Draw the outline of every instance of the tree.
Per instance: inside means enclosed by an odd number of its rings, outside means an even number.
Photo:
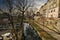
[[[19,9],[22,14],[21,23],[21,27],[23,27],[23,26],[24,14],[28,9],[29,7],[33,7],[33,3],[31,2],[34,0],[16,0],[16,4],[15,4],[18,9],[18,11]]]
[[[9,13],[8,14],[10,15],[9,18],[10,22],[15,33],[16,39],[17,40],[18,40],[17,32],[18,31],[14,29],[13,18],[11,15],[12,11],[13,5],[15,5],[22,14],[21,22],[21,26],[23,29],[23,26],[24,14],[27,10],[28,8],[33,6],[32,2],[34,1],[30,0],[4,0],[5,5],[8,7]],[[16,2],[13,2],[14,1]]]
[[[33,7],[32,1],[34,0],[16,0],[15,6],[16,6],[21,13],[21,26],[23,30],[23,22],[25,14],[24,16],[24,14],[28,9],[29,7]]]
[[[12,19],[12,14],[11,16],[13,6],[12,5],[12,0],[6,0],[2,1],[4,2],[9,11],[7,14],[10,14],[8,16],[11,24],[14,30],[14,27]]]
[[[18,37],[16,36],[17,34],[15,27],[14,29],[13,19],[12,15],[11,15],[13,7],[13,0],[5,0],[3,1],[9,11],[7,14],[9,15],[7,15],[9,18],[10,23],[12,26],[12,30],[10,31],[13,31],[12,34],[14,33],[16,38],[16,40],[18,40]]]

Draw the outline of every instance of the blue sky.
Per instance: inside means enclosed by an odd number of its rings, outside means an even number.
[[[0,0],[0,7],[3,3],[3,0]]]
[[[0,6],[1,4],[3,0],[0,0]]]
[[[43,4],[47,2],[47,0],[34,0],[35,6],[34,7],[40,8]],[[3,4],[3,0],[0,0],[0,8],[6,6]]]
[[[3,2],[3,0],[0,0],[0,8],[4,8],[5,6]]]

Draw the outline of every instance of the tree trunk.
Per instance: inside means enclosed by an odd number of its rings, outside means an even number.
[[[24,12],[23,10],[21,20],[21,24],[20,24],[22,32],[24,32],[24,29],[23,31],[24,27],[23,28],[24,24],[23,26],[24,16]],[[21,34],[24,35],[24,33]],[[23,36],[23,38],[24,38],[24,37]],[[23,39],[22,38],[22,40],[23,40]]]
[[[21,23],[21,27],[23,27],[23,23],[24,17],[24,11],[22,12]]]
[[[18,32],[15,33],[16,39],[17,40],[18,40]]]

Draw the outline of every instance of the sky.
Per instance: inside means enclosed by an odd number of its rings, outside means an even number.
[[[34,4],[36,5],[33,6],[39,9],[43,4],[47,2],[47,0],[34,0]],[[5,4],[4,6],[3,0],[0,0],[0,8],[4,8]]]
[[[35,0],[35,5],[36,3],[35,7],[37,7],[39,9],[43,4],[47,2],[47,0]]]

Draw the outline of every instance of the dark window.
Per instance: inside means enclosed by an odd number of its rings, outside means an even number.
[[[51,11],[52,13],[52,10]]]
[[[58,15],[58,18],[60,18],[60,12]]]
[[[54,11],[55,13],[55,8]]]

